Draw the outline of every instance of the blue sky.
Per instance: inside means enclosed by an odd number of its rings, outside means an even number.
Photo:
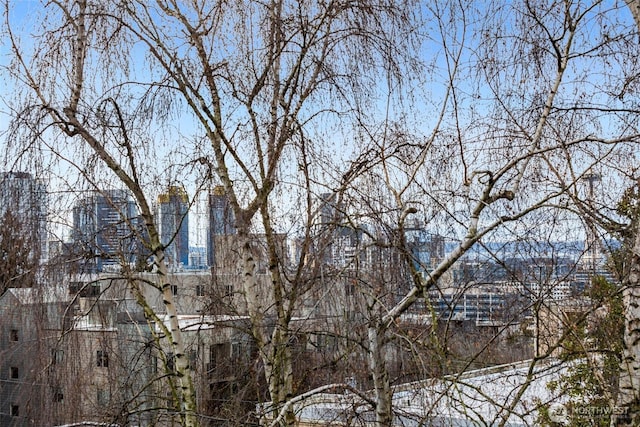
[[[423,86],[415,91],[414,96],[424,98],[424,102],[416,107],[415,114],[408,119],[411,125],[415,126],[416,134],[428,134],[432,122],[437,112],[438,105],[442,96],[442,82],[423,81]],[[11,21],[14,26],[22,31],[20,35],[25,41],[29,41],[29,34],[38,28],[38,12],[42,10],[39,1],[12,1],[11,5],[12,9]],[[4,143],[4,133],[11,118],[9,110],[6,104],[16,96],[3,69],[0,73],[0,78],[3,83],[0,89],[0,144]],[[4,37],[0,46],[0,64],[8,67],[7,50],[8,46]],[[188,121],[176,120],[175,127],[185,134],[189,135],[191,131]],[[353,147],[344,142],[332,141],[337,146],[336,151],[339,155],[345,147],[353,149]],[[623,20],[631,22],[630,12],[625,8],[618,10]],[[466,102],[474,102],[477,109],[486,108],[482,100],[470,101],[467,97]],[[428,45],[423,52],[424,56],[434,55],[434,51]],[[440,78],[444,70],[444,65],[441,61],[434,65],[440,67]],[[439,37],[435,28],[429,28],[428,31],[435,31],[430,35],[436,38]],[[468,82],[462,82],[460,87],[462,96],[465,89],[462,84],[473,84]],[[467,124],[471,127],[469,131],[484,131],[484,129],[473,129],[471,124]],[[479,9],[482,9],[482,3],[473,3],[474,7],[480,5]],[[384,108],[380,105],[380,115],[383,116]],[[484,110],[478,114],[488,114]],[[413,92],[413,87],[410,91],[405,88],[406,92]],[[338,139],[344,135],[337,135]],[[193,225],[197,221],[192,221]]]

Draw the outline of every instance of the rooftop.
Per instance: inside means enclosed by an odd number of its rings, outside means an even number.
[[[518,363],[465,372],[459,375],[430,379],[394,387],[393,401],[395,413],[394,426],[406,427],[424,425],[461,427],[483,425],[490,426],[497,425],[504,420],[507,427],[537,426],[538,411],[540,407],[547,407],[557,403],[564,403],[567,398],[551,391],[548,385],[566,375],[572,365],[554,360],[533,362],[529,360]],[[304,400],[295,405],[295,412],[300,425],[373,425],[375,414],[369,405],[355,394],[347,392],[343,394],[321,393]]]

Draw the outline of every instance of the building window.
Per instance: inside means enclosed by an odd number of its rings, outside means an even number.
[[[10,370],[10,378],[13,379],[18,379],[19,377],[19,368],[17,367],[11,367]]]
[[[62,388],[58,386],[54,387],[53,388],[53,402],[54,402],[58,403],[63,401],[64,399],[64,395],[62,391]]]
[[[317,334],[316,337],[316,343],[315,343],[317,351],[332,351],[336,349],[337,345],[335,336],[327,334]]]
[[[75,281],[74,282],[70,282],[68,286],[69,294],[74,295],[72,294],[77,294],[82,288],[84,283]]]
[[[11,329],[10,332],[10,341],[16,342],[19,341],[19,333],[17,329]]]
[[[231,357],[233,361],[238,361],[242,359],[246,351],[246,348],[243,342],[232,342],[231,345]]]
[[[63,350],[54,348],[53,350],[52,348],[52,365],[62,364],[64,354]]]
[[[171,291],[174,296],[178,294],[178,286],[176,285],[171,285]]]
[[[96,297],[100,295],[101,291],[101,287],[99,283],[89,283],[91,284],[86,284],[82,286],[82,287],[79,291],[79,295],[82,297]]]
[[[104,351],[100,350],[99,349],[96,353],[96,359],[97,367],[107,367],[109,366],[109,362],[108,353]]]
[[[19,415],[19,405],[15,404],[11,404],[10,409],[10,415],[14,417],[18,417]]]
[[[228,297],[233,296],[234,290],[233,286],[232,284],[229,284],[225,285],[225,296]]]
[[[227,343],[212,344],[210,347],[209,363],[207,368],[210,372],[211,370],[223,368],[228,366],[230,361],[231,343],[227,342]]]
[[[197,364],[198,355],[196,350],[190,350],[188,354],[189,365],[191,369],[196,369],[194,368],[198,365]]]
[[[102,389],[98,389],[97,392],[97,402],[99,406],[105,406],[109,404],[111,398],[109,390]]]
[[[196,288],[196,296],[200,296],[198,297],[204,296],[204,286],[202,285],[197,285]]]
[[[99,296],[101,292],[101,288],[100,284],[92,284],[90,288],[90,296]]]
[[[351,296],[355,295],[356,283],[355,285],[356,281],[354,278],[347,283],[346,290],[346,294],[347,296]]]

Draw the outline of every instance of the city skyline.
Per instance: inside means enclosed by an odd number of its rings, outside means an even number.
[[[189,195],[183,187],[171,186],[157,197],[156,221],[162,239],[165,244],[175,233],[175,244],[169,245],[169,259],[177,260],[184,266],[189,266],[189,253],[190,249],[206,251],[207,266],[214,265],[211,237],[217,235],[234,234],[233,215],[223,186],[214,186],[205,194],[208,206],[206,214],[193,211],[202,209],[193,204],[189,207]],[[133,219],[137,217],[137,207],[131,195],[127,190],[108,189],[103,191],[91,190],[82,193],[72,209],[73,225],[69,226],[71,240],[58,243],[81,242],[92,234],[88,231],[82,234],[82,227],[101,227],[91,224],[92,218],[100,217],[104,222],[103,231],[113,226],[115,232],[114,236],[95,240],[94,250],[99,251],[101,247],[107,256],[115,255],[114,239],[129,234],[126,222],[121,222],[109,200],[125,207],[124,211]],[[574,258],[588,255],[590,259],[594,257],[593,249],[587,250],[589,243],[594,239],[593,234],[585,233],[585,238],[576,240],[540,242],[523,242],[502,240],[485,242],[485,246],[474,246],[464,258],[482,258],[489,259],[499,253],[501,257],[510,256],[517,258],[523,244],[534,247],[535,257],[545,253]],[[33,195],[31,200],[41,200],[46,202],[39,207],[40,235],[49,236],[46,231],[48,227],[46,210],[47,188],[43,181],[34,179],[27,172],[2,172],[6,183],[23,181],[31,183],[19,191],[30,191]],[[337,225],[337,233],[352,242],[347,245],[354,246],[354,241],[361,238],[351,234],[358,231],[334,223],[335,219],[343,217],[344,212],[335,217],[336,209],[330,201],[336,196],[326,193],[318,196],[318,223],[324,227],[332,224]],[[457,246],[457,239],[444,235],[438,235],[421,225],[419,221],[414,221],[407,229],[407,238],[411,241],[439,238],[436,260],[440,260]],[[614,248],[619,247],[619,241],[605,240],[599,243],[597,264],[604,261],[602,246]],[[431,264],[430,255],[433,251],[420,255],[420,249],[416,249],[416,260],[424,264]],[[174,254],[176,241],[181,239],[195,244],[181,245],[180,255]],[[56,240],[44,239],[42,253],[46,253],[50,243],[56,244]],[[0,198],[9,197],[6,184]],[[107,219],[98,211],[111,212],[111,217]],[[141,228],[139,220],[135,219],[131,224]],[[27,205],[25,199],[20,202],[23,210]],[[89,211],[85,208],[92,205],[93,209]],[[193,230],[197,227],[207,232]],[[163,225],[163,216],[167,221]],[[200,217],[193,222],[195,216]],[[176,232],[179,225],[180,233]],[[201,236],[194,239],[194,235]]]

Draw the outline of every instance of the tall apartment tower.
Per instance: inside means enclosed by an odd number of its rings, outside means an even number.
[[[89,260],[88,267],[92,267],[98,271],[102,271],[105,267],[135,262],[143,252],[142,244],[140,237],[143,229],[136,205],[126,190],[112,190],[96,191],[90,196],[79,201],[73,209],[73,228],[72,237],[80,256]]]
[[[346,216],[343,210],[343,205],[339,202],[337,193],[321,193],[319,197],[319,219],[321,227],[328,228],[339,229]]]
[[[0,177],[0,218],[4,227],[12,227],[31,246],[30,257],[30,263],[37,263],[47,258],[47,206],[48,198],[45,184],[26,172],[1,172]]]
[[[229,198],[222,186],[217,186],[209,193],[209,229],[207,235],[207,259],[209,266],[215,266],[215,236],[220,236],[225,235],[236,234],[235,217],[230,205]]]
[[[354,262],[358,256],[359,252],[359,248],[362,238],[362,232],[357,227],[353,227],[346,225],[346,216],[336,193],[321,193],[319,197],[318,217],[320,228],[323,234],[322,242],[320,248],[324,262],[327,264],[342,267],[355,266]]]
[[[165,254],[169,265],[173,267],[186,266],[189,264],[189,220],[188,216],[189,206],[189,198],[184,188],[177,186],[170,186],[167,192],[159,196],[157,209],[159,233],[162,244],[166,245]]]

